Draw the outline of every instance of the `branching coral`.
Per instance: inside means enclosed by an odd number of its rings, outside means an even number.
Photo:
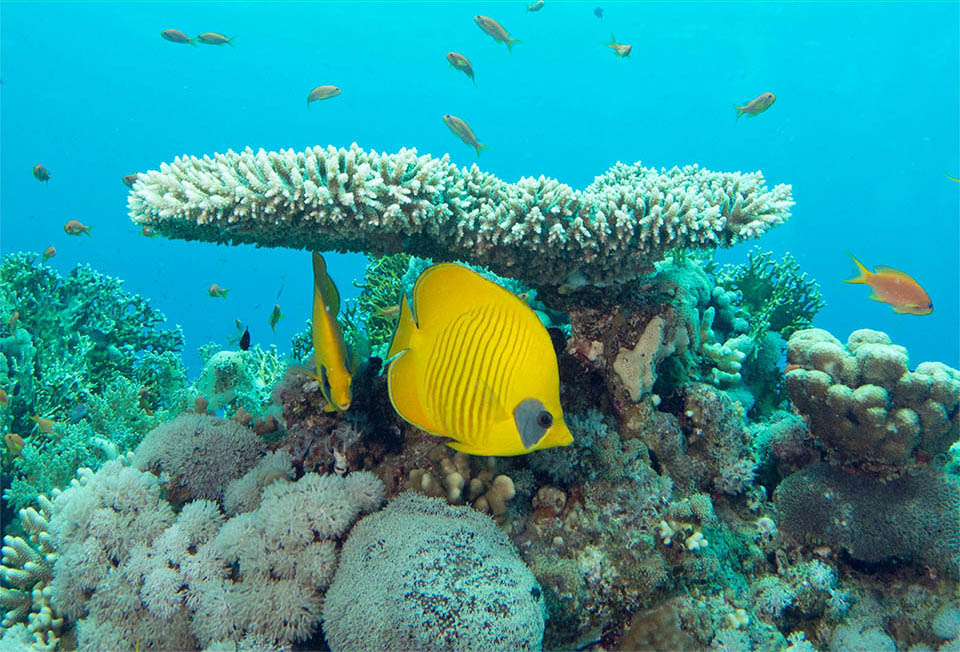
[[[254,416],[260,416],[271,402],[271,393],[274,386],[284,375],[286,368],[275,346],[265,350],[258,345],[244,351],[219,350],[218,346],[212,344],[202,348],[203,369],[195,384],[195,389],[208,403],[209,408],[215,412],[222,409],[229,417],[242,408]]]
[[[397,254],[376,258],[367,265],[362,282],[355,284],[362,290],[357,300],[357,308],[366,315],[366,333],[372,347],[376,349],[386,344],[391,340],[398,312],[393,316],[390,311],[394,308],[398,308],[402,291],[401,281],[406,272],[411,257],[403,252]]]
[[[201,158],[184,156],[138,176],[127,202],[132,219],[169,237],[323,250],[359,250],[375,255],[403,252],[439,260],[464,259],[537,286],[575,286],[629,280],[676,247],[713,249],[757,236],[787,219],[793,202],[786,184],[767,191],[760,173],[715,173],[693,166],[662,171],[619,163],[581,192],[548,178],[525,178],[512,185],[476,168],[460,169],[445,156],[439,160],[405,149],[395,154],[368,153],[354,144],[348,149],[314,147],[301,152],[234,151]]]
[[[724,266],[717,274],[717,286],[739,292],[741,308],[747,313],[750,324],[750,336],[756,341],[768,330],[777,331],[783,338],[789,338],[795,331],[809,327],[815,314],[826,305],[817,283],[800,270],[796,261],[788,251],[779,262],[772,261],[772,252],[761,252],[757,247],[747,253],[747,263]]]

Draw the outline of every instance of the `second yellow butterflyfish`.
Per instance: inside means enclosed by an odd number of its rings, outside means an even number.
[[[391,402],[400,416],[424,431],[453,440],[446,442],[454,449],[476,455],[512,456],[555,446],[569,446],[573,438],[564,420],[560,403],[558,364],[550,336],[531,308],[513,294],[462,265],[447,263],[430,266],[419,277],[412,292],[413,308],[404,295],[399,320],[389,351],[388,388]]]
[[[345,411],[351,406],[351,374],[347,367],[347,354],[343,335],[337,320],[340,306],[340,296],[335,284],[327,272],[324,258],[315,251],[312,256],[314,280],[314,289],[312,315],[312,340],[316,370],[316,377],[329,406],[338,411]]]

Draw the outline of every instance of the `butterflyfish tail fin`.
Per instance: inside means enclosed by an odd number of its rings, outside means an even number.
[[[854,265],[853,270],[855,277],[851,279],[845,279],[843,282],[857,284],[862,284],[866,282],[872,274],[851,252],[845,252],[851,258]]]
[[[340,303],[340,298],[339,293],[333,281],[327,272],[324,258],[317,252],[313,252],[314,292],[319,296],[331,317],[335,319],[339,313]]]

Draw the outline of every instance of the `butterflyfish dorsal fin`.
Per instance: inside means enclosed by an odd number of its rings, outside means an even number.
[[[333,319],[338,316],[340,305],[340,298],[339,293],[332,279],[327,272],[324,258],[317,252],[312,253],[315,292],[319,294],[322,298],[323,303]]]

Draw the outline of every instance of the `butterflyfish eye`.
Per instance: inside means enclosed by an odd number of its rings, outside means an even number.
[[[529,450],[541,441],[547,430],[553,423],[553,417],[545,408],[542,402],[536,399],[528,398],[519,403],[513,412],[515,423],[524,447]]]
[[[553,417],[549,412],[544,410],[539,413],[537,417],[537,423],[540,427],[544,429],[548,429],[553,423]]]

